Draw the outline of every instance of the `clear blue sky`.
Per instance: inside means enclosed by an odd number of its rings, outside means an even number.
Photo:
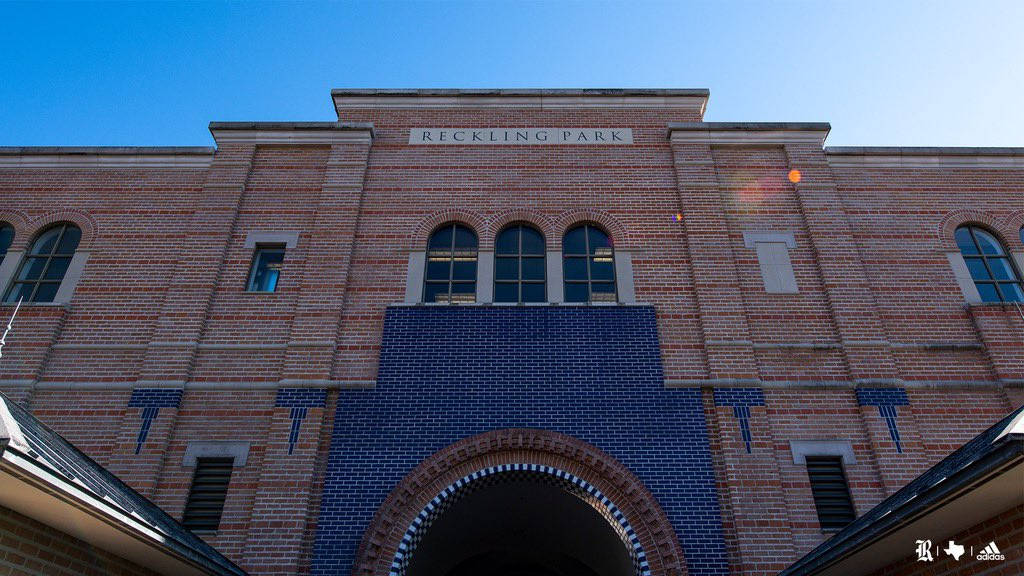
[[[831,121],[830,145],[1024,146],[1024,1],[890,2],[419,2],[127,4],[0,4],[0,145],[211,145],[206,126],[212,120],[334,120],[330,88],[650,87],[711,89],[708,121]]]

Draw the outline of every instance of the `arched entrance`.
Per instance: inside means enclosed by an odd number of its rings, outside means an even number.
[[[546,466],[530,464],[511,464],[487,468],[460,479],[445,489],[424,508],[409,528],[403,540],[404,545],[393,561],[390,574],[410,576],[466,576],[482,574],[497,576],[648,576],[650,572],[643,550],[632,528],[615,505],[593,486],[572,474]]]
[[[461,440],[426,459],[395,488],[378,511],[360,544],[354,573],[362,575],[423,576],[465,576],[484,573],[499,576],[678,576],[686,573],[676,536],[656,500],[627,468],[597,448],[569,436],[543,430],[511,429],[494,431]]]

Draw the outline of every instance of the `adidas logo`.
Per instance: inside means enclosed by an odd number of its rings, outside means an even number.
[[[1000,551],[994,542],[990,542],[976,557],[978,561],[994,561],[996,560],[1001,561],[1005,560],[1005,556]]]

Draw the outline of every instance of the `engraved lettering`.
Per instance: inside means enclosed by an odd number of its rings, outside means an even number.
[[[476,131],[476,130],[472,132],[472,140],[475,141],[484,141],[480,137],[481,131]]]
[[[516,141],[528,141],[529,139],[529,131],[518,131],[517,129],[516,134]]]
[[[615,141],[623,141],[623,140],[620,136],[621,131],[617,130],[613,130],[611,134],[612,134],[612,140]]]
[[[452,136],[454,141],[460,141],[460,142],[465,140],[464,135],[465,135],[465,131],[455,131]],[[458,137],[463,134],[463,137]]]
[[[538,130],[535,136],[536,140],[543,142],[547,142],[549,134],[547,130]]]
[[[605,139],[603,131],[599,130],[598,130],[594,132],[594,137],[595,141],[605,141]]]

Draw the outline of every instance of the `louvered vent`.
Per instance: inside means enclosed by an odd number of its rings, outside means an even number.
[[[219,525],[232,472],[234,459],[229,458],[198,458],[196,464],[192,485],[184,511],[182,523],[187,529],[205,531],[216,531]]]
[[[843,470],[841,457],[833,456],[806,456],[806,464],[819,521],[823,530],[839,530],[854,520],[856,516],[846,478]]]

